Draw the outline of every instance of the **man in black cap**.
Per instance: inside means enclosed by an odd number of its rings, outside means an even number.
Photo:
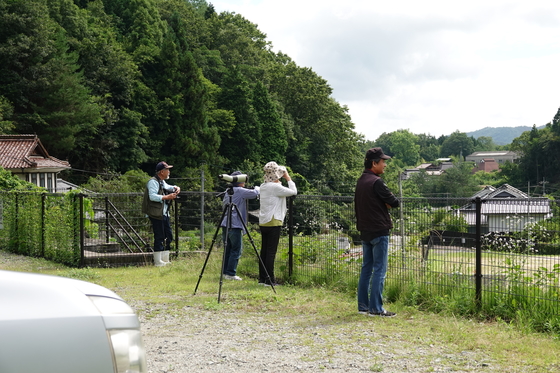
[[[397,314],[387,311],[383,307],[383,300],[382,296],[388,261],[388,253],[389,233],[393,225],[387,208],[399,207],[399,201],[390,191],[380,176],[384,171],[386,165],[385,161],[392,157],[385,155],[380,146],[367,150],[364,164],[365,168],[356,185],[354,204],[358,230],[362,241],[363,255],[363,262],[358,287],[358,313],[378,316],[391,317]]]
[[[145,189],[142,210],[149,218],[152,224],[154,235],[154,262],[155,266],[164,266],[169,263],[169,258],[170,246],[173,238],[169,215],[169,205],[173,199],[176,199],[181,189],[177,186],[169,185],[164,181],[169,178],[170,170],[173,166],[161,161],[156,166],[156,175],[149,180]]]

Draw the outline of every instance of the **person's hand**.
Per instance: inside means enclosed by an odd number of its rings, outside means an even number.
[[[291,181],[291,177],[289,175],[287,171],[285,171],[283,175],[283,178],[287,181]]]
[[[169,194],[166,194],[168,195],[162,197],[162,199],[172,200],[176,198],[177,198],[179,192],[177,191],[174,192]]]

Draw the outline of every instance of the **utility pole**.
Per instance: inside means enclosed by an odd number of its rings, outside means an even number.
[[[538,183],[541,184],[543,189],[543,196],[547,195],[546,194],[546,184],[549,182],[544,180],[546,179],[543,176],[543,181]]]

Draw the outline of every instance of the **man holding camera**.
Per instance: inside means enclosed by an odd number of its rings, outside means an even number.
[[[173,166],[161,161],[156,166],[156,175],[149,180],[145,189],[142,210],[149,218],[152,224],[154,235],[154,254],[153,254],[155,266],[164,266],[169,263],[170,246],[173,239],[172,231],[169,214],[169,206],[172,200],[176,199],[180,191],[180,187],[167,184],[165,180],[169,179],[170,170]]]
[[[259,187],[257,186],[253,189],[249,189],[245,188],[245,182],[235,181],[231,183],[232,192],[231,203],[235,205],[238,209],[231,209],[231,223],[228,227],[228,216],[226,215],[221,222],[223,242],[226,242],[225,256],[223,265],[224,269],[224,277],[228,280],[243,280],[236,273],[238,263],[242,253],[242,236],[246,233],[244,225],[247,223],[247,207],[246,200],[258,198],[259,192]],[[229,202],[230,196],[226,194],[223,201],[224,206]],[[232,178],[238,175],[243,175],[240,171],[236,171],[231,174]]]

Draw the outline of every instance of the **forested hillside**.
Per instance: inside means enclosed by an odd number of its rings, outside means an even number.
[[[481,129],[471,132],[467,132],[467,136],[476,138],[483,137],[488,137],[492,138],[493,142],[498,145],[506,145],[511,144],[514,139],[520,136],[524,132],[529,131],[533,128],[530,126],[519,126],[515,127],[485,127]],[[536,128],[541,130],[545,126],[540,126]]]
[[[0,134],[37,134],[52,156],[69,161],[74,170],[63,177],[80,185],[97,175],[146,175],[142,171],[152,174],[155,163],[162,160],[174,165],[173,176],[193,190],[199,189],[203,172],[207,191],[214,189],[218,174],[239,170],[249,174],[257,184],[261,181],[263,163],[273,160],[289,167],[301,191],[323,194],[351,193],[363,166],[363,154],[369,147],[380,146],[393,157],[385,177],[393,190],[397,190],[399,175],[404,169],[442,157],[453,157],[458,164],[472,151],[506,149],[519,151],[519,164],[507,164],[500,175],[470,175],[471,165],[458,165],[459,174],[412,185],[404,191],[410,195],[425,195],[429,193],[469,193],[482,185],[507,182],[516,186],[548,184],[547,189],[559,190],[560,180],[557,165],[560,161],[560,116],[542,127],[521,133],[510,144],[500,145],[490,136],[473,137],[459,131],[438,138],[401,129],[380,135],[375,141],[366,141],[357,133],[346,108],[333,99],[330,85],[310,67],[301,67],[287,55],[273,51],[272,44],[257,26],[239,14],[217,11],[204,0],[0,0]]]
[[[293,171],[310,180],[353,180],[360,170],[362,157],[358,149],[360,137],[356,134],[347,110],[331,97],[332,90],[326,81],[309,68],[299,66],[286,55],[272,52],[271,44],[255,25],[238,14],[225,12],[217,14],[212,5],[202,0],[0,0],[0,133],[36,133],[52,155],[69,161],[74,169],[120,173],[139,168],[151,173],[155,163],[163,159],[175,166],[173,175],[188,178],[199,174],[202,166],[211,174],[231,171],[240,168],[247,172],[261,172],[263,163],[273,160],[290,166]],[[73,176],[80,183],[80,173],[75,172]]]

